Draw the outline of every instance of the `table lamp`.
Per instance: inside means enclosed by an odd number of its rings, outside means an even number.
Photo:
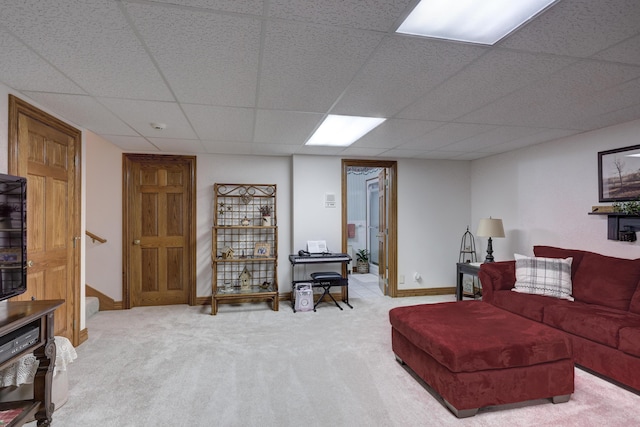
[[[487,254],[484,261],[485,263],[494,262],[492,243],[492,238],[496,237],[501,238],[505,237],[505,235],[502,220],[500,219],[495,219],[491,218],[486,218],[480,219],[477,232],[477,236],[482,237],[488,237]]]

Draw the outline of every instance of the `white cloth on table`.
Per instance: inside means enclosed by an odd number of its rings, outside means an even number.
[[[31,353],[22,357],[12,364],[4,369],[0,370],[0,387],[17,386],[24,384],[32,384],[34,379],[39,363],[35,356]],[[56,352],[56,358],[54,368],[54,377],[57,371],[66,371],[68,364],[72,362],[78,357],[75,349],[67,338],[59,336],[55,336]]]

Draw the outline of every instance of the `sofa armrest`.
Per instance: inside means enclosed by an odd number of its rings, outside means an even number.
[[[515,283],[515,261],[500,261],[502,262],[485,263],[481,264],[480,270],[478,275],[482,288],[482,300],[491,303],[493,299],[494,292],[498,290],[509,290],[513,288]]]

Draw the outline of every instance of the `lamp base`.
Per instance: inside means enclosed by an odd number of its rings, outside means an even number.
[[[492,244],[492,240],[490,236],[488,239],[487,252],[487,254],[484,261],[486,263],[490,263],[494,262],[493,251]]]

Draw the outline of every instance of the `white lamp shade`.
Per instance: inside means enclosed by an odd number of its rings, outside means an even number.
[[[492,237],[490,238],[499,237],[505,237],[505,235],[502,221],[501,219],[485,218],[480,220],[477,231],[477,236],[482,237]]]

